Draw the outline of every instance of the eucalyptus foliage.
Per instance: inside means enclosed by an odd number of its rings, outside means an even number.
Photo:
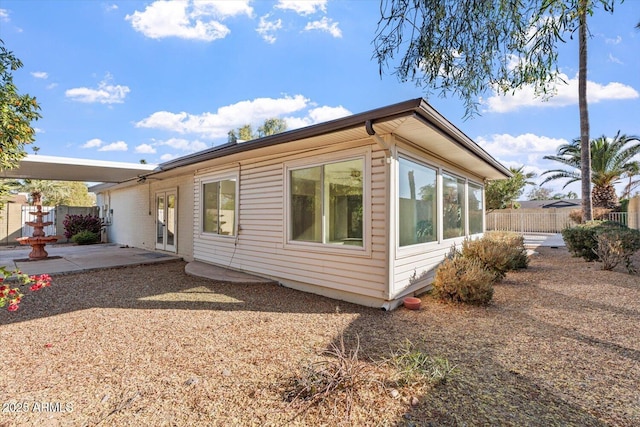
[[[559,77],[558,60],[559,44],[565,42],[565,37],[573,37],[579,26],[580,4],[586,3],[588,15],[592,14],[595,6],[600,5],[607,11],[613,11],[615,0],[564,0],[488,0],[470,1],[448,0],[381,0],[381,16],[374,42],[374,57],[378,61],[380,75],[394,62],[393,71],[401,81],[412,81],[429,91],[436,90],[443,96],[452,93],[464,101],[468,116],[477,113],[480,97],[489,91],[508,94],[526,85],[533,85],[541,97],[552,96]]]
[[[578,97],[582,151],[581,168],[584,176],[590,176],[589,131],[586,84],[587,80],[587,17],[593,14],[598,6],[611,13],[617,0],[479,0],[471,1],[449,0],[381,0],[381,16],[374,42],[374,57],[378,62],[381,75],[392,61],[396,64],[393,71],[401,81],[413,81],[430,92],[436,90],[443,96],[450,94],[458,96],[464,102],[467,117],[477,114],[482,95],[490,91],[505,95],[525,86],[532,86],[541,98],[552,96],[559,81],[558,56],[559,45],[577,33],[579,44],[579,70]],[[591,193],[589,180],[581,180],[584,218],[591,219]]]

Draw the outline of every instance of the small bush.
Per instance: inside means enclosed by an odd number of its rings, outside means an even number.
[[[505,276],[507,271],[528,267],[528,258],[524,244],[524,238],[516,233],[498,232],[493,233],[488,233],[480,239],[476,240],[464,240],[462,247],[461,254],[465,257],[478,260],[484,265],[486,269],[494,273],[497,279],[501,279]]]
[[[346,350],[343,336],[341,336],[338,344],[332,343],[331,349],[324,352],[328,358],[303,365],[300,369],[291,376],[286,377],[284,383],[283,399],[293,405],[299,406],[302,412],[308,410],[314,405],[323,406],[323,410],[331,411],[335,417],[342,415],[349,422],[353,409],[364,405],[371,389],[382,384],[377,379],[378,374],[374,369],[373,365],[359,359],[358,355],[360,344],[358,339],[354,350]]]
[[[393,353],[389,362],[396,372],[395,383],[399,386],[413,385],[417,383],[427,383],[434,385],[445,383],[449,375],[456,371],[447,358],[429,356],[428,354],[420,350],[412,343],[407,339],[404,344],[398,351]]]
[[[623,228],[620,224],[608,221],[597,221],[592,221],[562,230],[562,235],[568,250],[576,257],[581,257],[588,261],[593,261],[598,260],[598,256],[596,252],[597,244],[596,236],[601,231],[609,229],[619,229]]]
[[[612,270],[619,264],[623,262],[630,274],[636,271],[632,263],[630,258],[636,251],[640,250],[640,231],[626,228],[613,228],[609,229],[603,229],[596,233],[596,246],[594,251],[597,256],[599,261],[603,263],[602,270]]]
[[[524,245],[524,237],[520,234],[513,232],[494,231],[486,233],[483,238],[492,242],[503,242],[506,246],[505,248],[509,253],[511,260],[510,270],[525,269],[528,267],[529,260],[526,249]]]
[[[83,245],[99,243],[100,239],[100,234],[96,233],[86,230],[85,230],[76,234],[71,237],[71,241],[79,245]]]
[[[98,216],[89,215],[66,215],[63,223],[65,230],[64,234],[66,238],[70,239],[77,234],[84,231],[89,231],[99,235],[103,225],[101,220]]]
[[[608,209],[604,208],[594,207],[592,210],[592,214],[593,220],[599,220],[597,221],[605,220],[610,212],[612,212],[612,209]],[[583,217],[581,209],[576,209],[569,212],[569,218],[578,224],[584,224]]]
[[[493,285],[496,280],[496,274],[486,269],[483,263],[476,259],[467,258],[454,253],[441,264],[436,271],[434,285],[434,296],[446,302],[477,304],[486,304],[492,299],[493,293]]]

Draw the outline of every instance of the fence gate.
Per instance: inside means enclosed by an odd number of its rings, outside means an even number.
[[[37,206],[22,206],[22,236],[28,237],[33,235],[33,228],[25,223],[29,222],[35,222],[37,216],[30,213],[31,212],[37,212]],[[53,224],[44,227],[45,236],[49,236],[56,235],[55,218],[55,207],[50,207],[42,206],[42,212],[46,214],[42,218],[43,223],[50,222]]]

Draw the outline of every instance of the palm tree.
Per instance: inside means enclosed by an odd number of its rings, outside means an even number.
[[[603,135],[590,141],[591,161],[591,181],[593,185],[592,196],[594,207],[609,208],[615,208],[618,204],[618,198],[615,192],[614,184],[618,183],[620,179],[625,177],[630,179],[624,194],[630,193],[631,189],[638,185],[640,181],[633,179],[640,169],[640,161],[632,159],[640,152],[640,139],[636,136],[621,135],[619,130],[614,138],[610,139]],[[544,159],[556,161],[573,169],[568,170],[562,169],[553,169],[544,172],[540,175],[548,175],[541,185],[547,182],[558,179],[568,179],[563,188],[572,183],[581,180],[581,148],[580,139],[576,139],[570,143],[561,145],[557,150],[557,155],[544,156]]]

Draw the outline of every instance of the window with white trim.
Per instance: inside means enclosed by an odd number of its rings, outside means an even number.
[[[289,237],[290,241],[336,245],[363,246],[364,219],[363,214],[364,184],[363,180],[365,163],[362,157],[348,160],[289,170]]]
[[[465,235],[465,204],[466,200],[465,187],[465,179],[444,172],[442,173],[443,225],[443,238],[446,239],[450,238],[461,237]]]
[[[470,182],[468,184],[468,213],[469,217],[468,221],[469,227],[469,234],[483,233],[483,221],[484,217],[483,204],[483,186]]]
[[[207,233],[232,236],[235,235],[236,225],[236,199],[237,187],[235,178],[205,182],[202,186],[202,232]]]
[[[398,207],[399,243],[400,247],[421,243],[437,241],[437,170],[427,166],[402,157],[399,160],[399,180]]]

